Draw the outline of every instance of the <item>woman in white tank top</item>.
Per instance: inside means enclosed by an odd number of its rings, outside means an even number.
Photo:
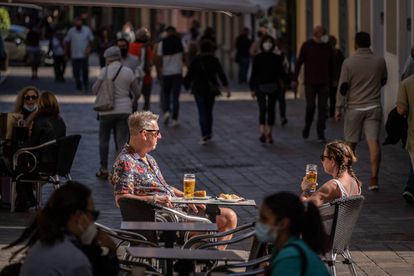
[[[302,192],[302,200],[307,200],[311,201],[318,206],[332,201],[339,198],[346,198],[352,195],[361,195],[361,183],[356,176],[351,166],[356,162],[356,158],[352,150],[345,142],[336,140],[325,145],[323,154],[320,157],[325,172],[333,176],[333,178],[325,183],[315,192],[311,194],[309,191],[312,184],[306,180],[305,176],[301,184]]]

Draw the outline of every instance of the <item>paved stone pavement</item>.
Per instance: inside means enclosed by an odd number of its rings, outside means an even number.
[[[263,197],[271,193],[284,190],[298,193],[300,180],[304,176],[305,163],[318,163],[323,146],[316,141],[316,132],[313,128],[309,140],[302,140],[301,133],[305,106],[303,100],[293,100],[291,96],[287,102],[289,123],[284,127],[277,125],[274,130],[275,145],[261,145],[258,140],[257,106],[243,87],[234,86],[235,94],[231,100],[220,99],[215,105],[214,136],[212,144],[204,146],[198,144],[200,134],[195,104],[189,94],[183,94],[180,112],[181,125],[177,127],[166,127],[160,123],[162,138],[153,154],[158,162],[165,177],[170,184],[181,189],[183,173],[194,171],[197,175],[197,188],[205,188],[210,195],[226,192],[236,193],[248,198],[255,199],[259,206]],[[383,147],[383,161],[381,167],[380,180],[381,190],[377,192],[369,192],[364,184],[363,191],[366,199],[362,214],[354,231],[351,249],[361,275],[414,275],[414,206],[406,205],[401,196],[405,182],[409,164],[407,155],[400,145]],[[96,179],[94,175],[99,166],[98,147],[98,123],[91,104],[93,99],[90,95],[73,91],[74,83],[70,79],[64,84],[55,84],[51,76],[52,68],[40,68],[41,81],[33,82],[28,79],[29,73],[26,68],[12,67],[8,78],[0,87],[0,110],[5,113],[13,108],[11,102],[18,89],[27,84],[33,84],[45,89],[54,91],[60,96],[62,115],[66,122],[68,134],[81,134],[82,138],[72,172],[73,178],[88,185],[93,191],[97,209],[101,210],[100,222],[112,227],[119,227],[121,221],[119,210],[115,207],[111,187],[107,182]],[[29,213],[18,213],[10,214],[7,209],[1,209],[0,214],[0,244],[6,244],[18,236],[22,228],[33,215]],[[359,162],[355,165],[356,172],[365,185],[369,180],[369,161],[366,143],[361,143],[358,149]],[[256,207],[237,208],[239,224],[255,220],[258,211]],[[327,139],[333,139],[342,137],[342,125],[329,120],[327,124]],[[157,99],[158,88],[154,87],[153,112],[159,112],[159,105]],[[10,252],[0,251],[0,267],[5,264]],[[349,271],[342,265],[338,265],[339,275],[347,275]],[[329,179],[320,169],[320,184]],[[234,248],[248,250],[249,244],[245,243]],[[45,199],[51,191],[50,187],[44,186]],[[97,72],[96,68],[91,68],[94,76]],[[115,157],[112,147],[111,158]]]

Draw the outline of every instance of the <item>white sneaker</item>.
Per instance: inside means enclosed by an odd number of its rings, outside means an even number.
[[[165,112],[164,115],[163,120],[164,124],[168,125],[170,116],[170,112]]]
[[[172,123],[169,125],[173,127],[175,126],[179,126],[180,124],[181,123],[177,120],[172,120]]]

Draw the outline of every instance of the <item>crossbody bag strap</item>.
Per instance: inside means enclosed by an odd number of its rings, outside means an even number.
[[[293,247],[299,252],[301,260],[301,276],[305,276],[306,275],[308,263],[306,255],[303,249],[300,245],[293,243],[291,243],[286,246],[285,247],[285,248],[289,247]]]
[[[121,65],[118,70],[113,79],[112,78],[112,82],[114,82],[118,76],[123,66]]]

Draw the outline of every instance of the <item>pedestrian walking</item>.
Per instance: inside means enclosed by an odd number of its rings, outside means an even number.
[[[150,40],[151,36],[150,32],[145,28],[140,28],[136,33],[136,40],[134,43],[130,43],[129,48],[129,54],[139,57],[140,67],[144,74],[142,82],[141,93],[144,97],[144,101],[143,110],[150,110],[150,100],[152,85],[153,80],[151,74],[151,69],[154,64],[155,54],[153,45]]]
[[[26,49],[27,53],[28,63],[31,67],[32,75],[31,79],[34,80],[38,79],[38,68],[40,65],[41,59],[40,40],[40,36],[39,32],[35,29],[33,25],[29,25],[29,30],[26,36]]]
[[[178,35],[175,28],[171,26],[166,28],[167,36],[158,44],[157,57],[157,63],[158,72],[161,76],[162,86],[162,108],[164,115],[163,122],[168,125],[171,116],[172,120],[171,126],[175,126],[179,125],[178,119],[179,111],[179,98],[181,90],[182,80],[182,69],[184,64],[186,64],[186,60],[183,43],[181,39]],[[172,111],[170,103],[172,100]]]
[[[99,76],[92,88],[93,94],[98,94],[103,80],[106,79],[112,80],[113,84],[114,104],[113,109],[109,111],[103,111],[99,112],[99,142],[100,164],[100,168],[96,175],[98,177],[105,179],[108,177],[108,155],[111,130],[114,130],[116,134],[115,141],[116,145],[116,149],[120,149],[127,142],[128,134],[128,125],[127,123],[128,117],[132,112],[132,103],[139,95],[139,88],[135,80],[135,76],[131,69],[122,65],[121,60],[122,57],[120,49],[116,46],[112,46],[105,51],[104,56],[106,59],[107,66],[101,69]]]
[[[361,139],[364,132],[369,148],[371,164],[371,177],[368,190],[379,190],[378,176],[381,158],[381,151],[379,143],[380,130],[382,127],[382,117],[381,96],[380,91],[382,86],[386,84],[387,80],[387,70],[384,58],[375,56],[370,48],[371,44],[370,35],[365,32],[358,32],[355,36],[355,43],[356,51],[353,55],[345,60],[342,66],[338,88],[335,119],[340,120],[344,111],[344,140],[349,143],[354,151],[357,144]]]
[[[329,91],[332,85],[332,77],[334,74],[334,61],[332,47],[327,43],[329,39],[324,28],[321,26],[316,26],[313,31],[313,38],[305,42],[301,47],[299,55],[296,63],[294,81],[292,81],[292,88],[296,89],[297,85],[297,81],[301,67],[304,65],[304,79],[306,102],[306,106],[305,125],[302,132],[303,139],[308,139],[316,107],[316,99],[317,97],[318,108],[317,131],[318,141],[322,142],[326,142],[325,134],[325,130],[328,107],[328,103]]]
[[[91,44],[94,38],[94,37],[89,27],[83,25],[83,21],[78,17],[75,21],[74,25],[68,32],[64,40],[67,46],[66,50],[67,56],[70,48],[70,55],[72,62],[73,75],[75,79],[76,83],[76,90],[82,90],[82,84],[83,82],[83,89],[88,92],[89,88],[89,65],[88,58],[91,52]],[[82,76],[82,83],[81,81]]]
[[[110,28],[105,27],[100,30],[97,40],[97,44],[98,43],[96,48],[99,58],[100,67],[103,67],[107,64],[103,55],[106,49],[112,46],[114,46],[115,42],[109,29]]]
[[[227,97],[231,96],[230,90],[228,88],[228,81],[221,64],[217,57],[214,56],[214,44],[208,40],[203,40],[200,45],[200,54],[193,60],[185,77],[184,81],[186,89],[191,89],[191,93],[194,95],[197,106],[199,117],[199,123],[202,137],[199,143],[203,145],[211,141],[213,134],[213,109],[216,97],[220,95],[218,78],[227,93]]]
[[[412,172],[414,168],[414,110],[414,75],[411,75],[405,79],[401,82],[398,94],[397,101],[397,112],[402,115],[406,115],[408,122],[408,126],[406,146],[406,150],[408,151],[411,161],[411,166],[409,180],[405,189],[403,193],[403,197],[405,198],[408,203],[414,203],[414,186],[411,184],[413,183]]]
[[[337,48],[336,47],[337,43],[337,39],[332,35],[330,35],[329,38],[329,42],[333,50],[333,57],[334,61],[335,75],[333,75],[333,83],[330,89],[329,100],[329,117],[333,118],[335,115],[336,106],[336,102],[338,83],[340,75],[342,65],[344,60],[344,56],[341,50]]]
[[[239,84],[246,83],[247,81],[248,70],[250,65],[250,55],[249,50],[253,42],[251,38],[249,36],[250,32],[249,28],[244,28],[242,33],[237,37],[235,46],[236,48],[236,53],[235,60],[239,67],[239,69],[238,80]]]
[[[262,37],[260,53],[253,58],[252,70],[249,85],[252,92],[252,97],[257,99],[259,110],[259,129],[260,135],[259,140],[263,143],[267,142],[273,144],[272,130],[275,120],[275,113],[276,99],[281,97],[283,92],[283,83],[287,77],[283,65],[283,61],[281,56],[274,53],[274,50],[276,43],[273,37],[266,35]],[[272,71],[268,69],[272,67]]]
[[[64,42],[64,34],[60,31],[56,31],[53,35],[50,40],[49,49],[49,53],[52,52],[53,59],[54,63],[54,69],[55,81],[58,82],[63,82],[65,81],[64,76],[66,66]]]

